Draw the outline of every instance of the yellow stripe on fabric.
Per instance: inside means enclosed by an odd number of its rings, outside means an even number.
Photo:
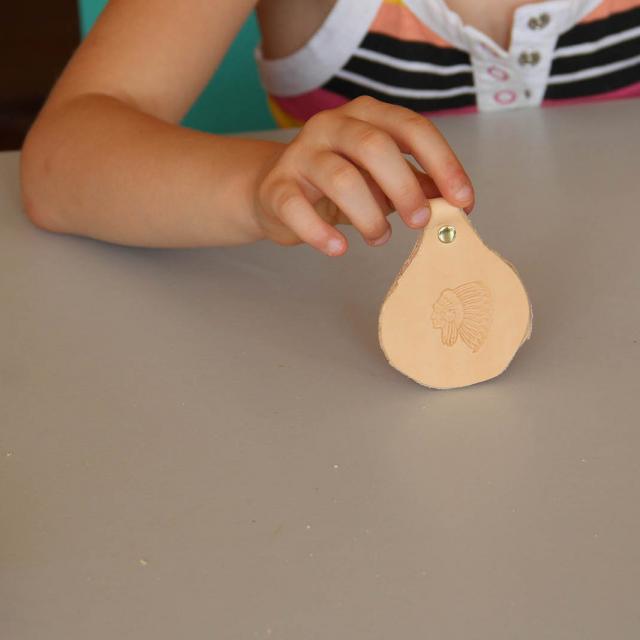
[[[269,97],[268,100],[268,105],[275,121],[279,128],[298,128],[304,124],[284,111],[280,106],[273,98]]]

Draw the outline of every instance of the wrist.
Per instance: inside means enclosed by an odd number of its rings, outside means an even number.
[[[264,226],[261,221],[264,215],[259,195],[261,186],[266,177],[276,164],[287,147],[285,143],[268,142],[260,149],[260,153],[255,156],[256,164],[251,187],[251,201],[249,209],[248,224],[251,227],[252,233],[256,234],[256,240],[261,240],[266,238]]]

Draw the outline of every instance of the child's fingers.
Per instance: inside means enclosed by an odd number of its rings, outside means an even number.
[[[325,151],[315,155],[311,160],[304,177],[331,200],[361,233],[367,243],[374,245],[381,244],[387,240],[389,235],[389,227],[383,212],[368,186],[366,181],[359,169],[353,164],[336,153]]]
[[[347,240],[340,232],[325,221],[321,219],[311,204],[305,197],[301,189],[294,180],[284,180],[270,186],[266,202],[271,214],[289,228],[303,241],[329,256],[340,256],[347,250]]]
[[[406,120],[397,122],[392,125],[392,135],[397,138],[400,144],[408,149],[435,184],[443,197],[453,204],[460,206],[472,206],[474,202],[474,191],[471,182],[464,169],[445,139],[433,124],[424,118],[412,113]]]
[[[474,195],[472,185],[460,162],[444,137],[430,120],[405,108],[386,104],[370,98],[359,98],[348,105],[345,110],[350,116],[365,120],[386,131],[394,138],[401,148],[411,153],[422,167],[432,178],[443,196],[452,203],[461,206],[469,206],[473,205]]]
[[[429,199],[441,197],[442,195],[432,178],[416,167],[412,163],[406,162],[415,175],[419,183],[425,197]]]
[[[385,217],[394,212],[395,212],[395,208],[393,204],[380,187],[367,171],[363,171],[363,176],[369,189]]]
[[[399,119],[390,125],[390,132],[398,142],[410,152],[433,181],[442,195],[450,202],[459,206],[471,206],[474,201],[474,192],[471,182],[459,161],[445,139],[433,124],[425,118],[411,112],[405,119]]]
[[[442,195],[432,179],[422,171],[414,166],[413,164],[409,163],[417,178],[420,183],[425,195],[428,199],[442,197]],[[468,215],[473,211],[473,205],[462,208]]]
[[[430,213],[426,199],[420,184],[393,138],[385,131],[367,122],[347,117],[333,133],[329,140],[332,148],[354,161],[371,175],[392,203],[405,223],[414,228],[423,227],[428,221]]]

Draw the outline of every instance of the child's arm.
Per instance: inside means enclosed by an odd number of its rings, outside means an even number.
[[[425,194],[438,191],[460,207],[472,205],[473,195],[464,171],[443,138],[428,121],[399,108],[364,99],[313,118],[291,145],[237,139],[190,131],[177,125],[219,62],[256,0],[182,0],[112,0],[96,27],[71,61],[26,141],[22,162],[24,202],[28,215],[38,225],[54,231],[81,234],[119,243],[152,246],[185,246],[245,243],[267,237],[285,245],[302,240],[329,254],[343,253],[347,240],[329,224],[349,219],[372,245],[389,229],[384,216],[391,203],[410,226],[422,227],[427,221],[410,217],[424,206]],[[400,150],[413,153],[434,181],[415,177],[403,161]],[[341,209],[340,216],[332,216],[327,197]],[[460,185],[468,191],[456,194]]]

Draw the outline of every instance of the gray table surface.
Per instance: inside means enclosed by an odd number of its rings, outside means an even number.
[[[414,233],[394,222],[394,238],[386,248],[370,249],[351,234],[353,249],[342,259],[328,259],[305,247],[284,249],[265,243],[241,248],[173,251],[124,248],[36,231],[20,213],[17,154],[0,155],[0,636],[3,640],[244,639],[628,640],[640,638],[640,208],[640,101],[443,119],[439,123],[468,166],[480,196],[474,221],[485,241],[517,265],[534,304],[534,334],[503,377],[462,391],[426,391],[388,367],[377,345],[377,312],[386,291],[413,245]]]

